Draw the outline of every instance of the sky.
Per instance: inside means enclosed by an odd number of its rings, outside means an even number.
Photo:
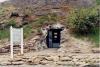
[[[7,0],[0,0],[0,2],[9,1]]]

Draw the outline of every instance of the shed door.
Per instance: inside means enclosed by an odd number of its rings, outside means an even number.
[[[52,31],[52,36],[53,48],[59,48],[60,42],[60,31]]]
[[[50,30],[48,31],[47,40],[47,44],[48,48],[59,48],[60,44],[60,31],[56,29],[52,29],[54,30]]]

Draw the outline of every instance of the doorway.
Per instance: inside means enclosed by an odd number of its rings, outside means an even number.
[[[46,39],[47,47],[50,48],[59,48],[60,46],[61,34],[62,29],[52,29],[48,30],[48,31]]]

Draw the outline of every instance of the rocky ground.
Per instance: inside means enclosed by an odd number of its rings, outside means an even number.
[[[51,67],[49,66],[54,67],[84,67],[85,65],[99,65],[100,61],[100,55],[99,57],[100,49],[98,48],[94,48],[93,43],[86,39],[78,39],[72,36],[66,28],[62,33],[61,43],[60,48],[48,49],[50,48],[42,49],[41,48],[42,46],[35,43],[38,42],[39,42],[40,37],[34,37],[27,42],[24,46],[24,55],[20,55],[20,51],[18,50],[20,50],[19,46],[14,46],[14,60],[10,59],[10,46],[8,45],[4,46],[1,48],[0,49],[0,67]],[[38,40],[39,41],[34,41],[34,39]],[[91,67],[93,66],[91,66],[89,66]],[[39,49],[36,49],[37,48]],[[95,66],[94,66],[95,67],[97,67]],[[97,66],[98,67],[100,66]]]
[[[24,50],[24,55],[20,55],[19,48],[19,46],[14,46],[14,58],[13,61],[10,57],[10,49],[9,40],[3,41],[5,42],[0,41],[0,67],[86,67],[84,66],[89,67],[99,67],[100,63],[100,55],[99,57],[100,49],[98,48],[94,48],[94,43],[91,42],[87,39],[78,39],[74,37],[69,33],[68,29],[65,29],[62,33],[61,43],[60,48],[51,49],[45,48],[47,49],[43,49],[39,42],[40,42],[40,37],[36,36],[32,36],[32,39],[30,39],[27,41],[25,41]],[[11,7],[14,8],[10,11],[7,8],[8,12],[9,12],[13,11],[15,8]],[[89,3],[91,4],[86,4],[89,6],[91,6],[92,2]],[[83,0],[86,1],[91,1],[89,0]],[[22,4],[19,0],[17,6],[19,3],[20,2]],[[84,8],[86,5],[83,4]],[[16,47],[18,47],[18,51],[17,49]],[[77,3],[81,4],[80,2]],[[27,3],[28,0],[26,0]],[[36,40],[38,41],[35,41]],[[87,65],[89,66],[86,66]]]
[[[9,54],[1,55],[0,56],[0,67],[48,67],[46,66],[51,67],[84,67],[86,65],[90,65],[95,64],[93,65],[99,65],[100,60],[100,56],[99,56],[100,54],[96,53],[95,54],[91,53],[90,54],[88,53],[89,54],[73,53],[74,54],[70,53],[64,53],[56,51],[59,49],[44,49],[46,50],[35,52],[37,51],[31,51],[27,53],[24,53],[24,55],[16,54],[14,55],[14,59],[12,60],[11,61],[10,56]],[[98,67],[100,66],[96,66]]]

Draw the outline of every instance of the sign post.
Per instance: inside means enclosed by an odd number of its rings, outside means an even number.
[[[11,25],[10,30],[10,43],[11,53],[11,57],[13,60],[13,54],[14,56],[13,51],[13,45],[15,45],[16,44],[21,46],[21,54],[23,54],[23,44],[24,46],[23,41],[23,28],[13,28]]]
[[[21,28],[21,54],[23,54],[23,28]]]
[[[12,34],[13,34],[12,30],[13,30],[11,25],[10,30],[10,43],[11,47],[10,45],[11,51],[11,57],[13,60],[13,38]]]

